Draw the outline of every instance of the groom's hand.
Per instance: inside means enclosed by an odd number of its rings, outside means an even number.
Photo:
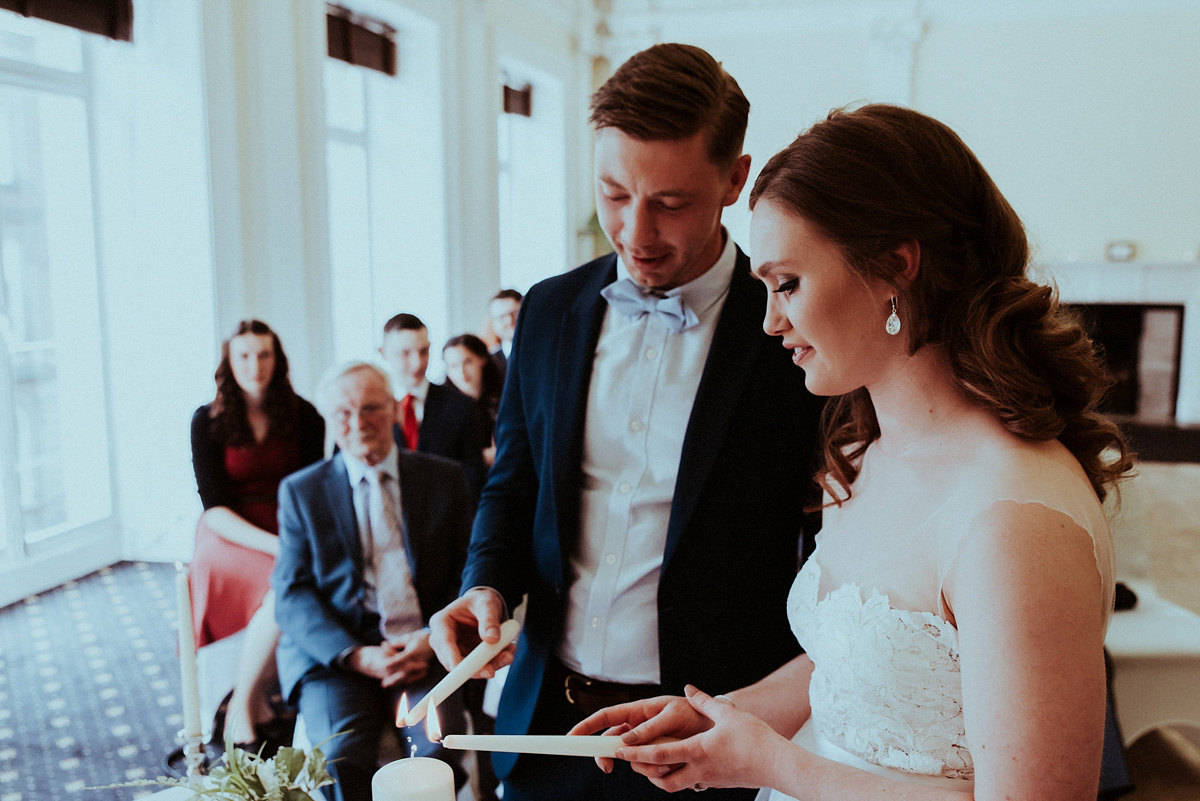
[[[499,593],[492,588],[478,587],[472,589],[440,611],[434,614],[430,620],[430,644],[438,659],[447,670],[452,669],[482,641],[497,643],[500,637],[500,625],[505,616],[505,604]],[[474,678],[492,678],[496,671],[512,662],[516,644],[510,644],[476,674]]]

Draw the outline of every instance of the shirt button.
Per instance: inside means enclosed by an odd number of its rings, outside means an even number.
[[[654,348],[647,348],[644,352],[644,358],[647,360],[652,360],[657,357],[658,353]]]
[[[618,487],[619,492],[623,494],[630,492],[632,488],[630,484],[626,482],[622,482]]]
[[[616,557],[612,554],[607,555],[605,560],[607,564],[611,565],[616,562]]]
[[[635,420],[630,423],[630,430],[634,432],[640,431],[643,427],[643,423],[639,420]]]
[[[591,628],[598,628],[601,620],[597,617],[593,617],[591,621]]]

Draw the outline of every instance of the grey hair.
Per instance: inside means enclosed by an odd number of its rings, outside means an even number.
[[[332,393],[342,379],[350,374],[361,371],[368,371],[374,373],[383,381],[389,396],[393,396],[392,386],[388,373],[378,365],[370,362],[359,360],[341,362],[326,372],[318,383],[316,394],[317,405],[323,416],[328,417],[332,404]]]

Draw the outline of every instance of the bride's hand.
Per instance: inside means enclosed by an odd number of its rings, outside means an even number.
[[[652,742],[660,737],[685,738],[704,731],[712,726],[712,721],[696,710],[686,698],[675,696],[658,696],[649,699],[612,706],[598,711],[574,726],[567,734],[574,735],[588,735],[600,732],[609,735],[622,735],[625,743],[632,744]],[[606,773],[612,772],[612,759],[601,757],[596,759],[597,765]],[[656,770],[659,765],[645,766],[648,770]]]
[[[670,732],[656,717],[622,735],[626,745],[618,750],[617,757],[631,762],[632,769],[645,776],[656,786],[668,792],[713,787],[769,787],[772,777],[768,774],[779,749],[787,747],[788,741],[757,717],[737,709],[728,699],[714,698],[689,685],[686,690],[686,700],[690,715],[678,705],[670,711],[673,721],[693,720],[690,725]],[[664,734],[685,738],[677,742],[649,744]]]

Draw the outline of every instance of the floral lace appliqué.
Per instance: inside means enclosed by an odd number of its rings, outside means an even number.
[[[864,602],[859,586],[846,583],[819,600],[820,564],[811,558],[796,578],[787,601],[792,630],[815,664],[809,690],[814,729],[820,737],[870,762],[910,773],[973,780],[973,765],[964,728],[961,684],[956,631],[950,623],[930,613],[892,609],[887,596],[874,591]]]

